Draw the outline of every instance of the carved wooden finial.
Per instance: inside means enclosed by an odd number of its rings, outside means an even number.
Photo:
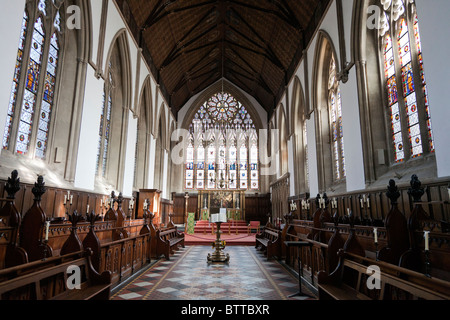
[[[339,224],[339,217],[340,219],[338,212],[336,211],[333,216],[333,222],[336,228]]]
[[[392,205],[396,205],[397,203],[398,198],[400,197],[400,193],[398,190],[398,188],[394,180],[392,179],[389,181],[388,190],[386,193],[386,195],[390,200]]]
[[[412,186],[408,189],[408,194],[413,197],[413,201],[416,202],[421,202],[421,198],[424,194],[425,193],[424,188],[421,187],[421,183],[417,176],[417,175],[414,174],[411,179],[410,185]]]
[[[9,177],[7,182],[5,186],[5,190],[7,193],[8,194],[7,199],[15,199],[15,195],[20,189],[20,178],[18,178],[18,172],[19,171],[15,170],[11,173],[11,177]]]
[[[95,222],[100,220],[101,219],[100,215],[95,214],[93,211],[91,213],[87,213],[86,215],[86,219],[90,224],[90,225],[92,228],[95,224]]]
[[[115,201],[118,203],[118,207],[120,208],[122,207],[123,199],[124,199],[122,193],[119,193],[118,199]]]
[[[32,192],[35,197],[34,201],[41,201],[43,193],[44,195],[46,191],[46,190],[43,176],[39,176],[37,181],[34,186],[32,190]]]
[[[321,197],[320,193],[319,195],[318,193],[315,200],[316,204],[316,207],[319,208],[321,207],[320,203]]]
[[[75,209],[72,214],[66,213],[68,215],[69,219],[69,220],[72,224],[72,228],[76,228],[77,224],[82,220],[82,216],[83,215],[79,214]]]
[[[349,213],[348,218],[350,227],[353,228],[354,228],[355,222],[355,218],[352,210],[350,210]]]

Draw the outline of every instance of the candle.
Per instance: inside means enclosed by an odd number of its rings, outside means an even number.
[[[426,231],[424,232],[425,244],[425,251],[429,251],[429,237],[430,231]]]
[[[46,221],[45,237],[45,241],[48,241],[49,231],[50,221]]]
[[[333,208],[337,208],[337,200],[334,198],[332,202],[332,206]]]
[[[87,213],[89,213],[89,203],[87,206]]]
[[[104,206],[103,205],[103,199],[101,199],[101,203],[100,207]]]
[[[348,207],[347,210],[348,216],[350,216],[350,209]]]
[[[370,208],[370,197],[367,197],[367,208]]]
[[[64,195],[64,205],[68,204],[67,203],[67,195]]]
[[[373,230],[374,234],[374,241],[377,245],[378,242],[378,239],[377,228],[374,228],[374,232]]]
[[[73,195],[71,195],[70,198],[70,205],[74,204],[73,203]]]

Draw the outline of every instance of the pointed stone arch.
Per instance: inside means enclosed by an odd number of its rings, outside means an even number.
[[[106,169],[104,175],[105,183],[112,185],[116,190],[123,190],[126,155],[126,148],[129,116],[132,104],[132,72],[131,67],[130,52],[126,29],[122,29],[117,32],[112,41],[109,49],[106,62],[105,84],[105,92],[110,91],[112,103],[111,116],[110,137]],[[110,74],[112,81],[110,81]]]
[[[279,157],[280,169],[279,176],[282,176],[287,173],[289,169],[288,166],[289,159],[288,154],[288,132],[289,130],[288,125],[288,121],[286,115],[285,109],[283,104],[280,104],[279,109],[278,107],[277,127],[280,133],[279,138],[279,146],[280,146],[279,150],[280,152]]]
[[[80,135],[83,109],[84,95],[88,65],[92,58],[93,43],[92,16],[92,11],[90,1],[86,0],[73,0],[65,5],[78,5],[81,9],[81,22],[84,27],[78,30],[70,30],[75,33],[77,37],[77,57],[78,55],[75,77],[70,78],[71,82],[75,78],[75,90],[73,95],[74,99],[73,108],[72,112],[73,116],[70,126],[70,133],[68,141],[67,156],[67,160],[65,168],[65,180],[72,182],[75,180],[76,170],[76,158],[79,151]],[[61,8],[65,8],[63,4]]]
[[[134,186],[136,190],[148,188],[149,184],[148,177],[149,177],[150,161],[151,134],[153,119],[153,102],[151,88],[150,75],[144,80],[137,108],[138,120],[136,157],[136,161],[134,182]]]
[[[307,152],[307,140],[305,134],[307,114],[304,91],[300,79],[296,76],[294,79],[291,111],[292,109],[291,118],[292,136],[291,136],[293,147],[294,169],[293,176],[295,187],[295,194],[302,194],[309,192],[308,187]]]
[[[147,132],[150,135],[153,131],[153,95],[151,83],[151,77],[149,74],[144,81],[141,90],[139,97],[139,102],[137,108],[137,113],[140,117],[143,113],[141,109],[145,107],[145,120]]]
[[[220,81],[214,84],[200,94],[198,98],[192,103],[191,107],[186,114],[181,124],[181,128],[188,129],[193,120],[196,113],[202,104],[215,94],[222,91],[222,82]],[[224,91],[228,92],[232,95],[245,106],[255,124],[256,130],[264,129],[265,127],[262,122],[261,117],[253,104],[247,98],[242,92],[242,91],[232,84],[227,81],[224,81],[223,86]]]
[[[325,192],[331,189],[335,190],[339,187],[344,193],[346,190],[346,185],[345,178],[339,181],[335,181],[333,165],[332,141],[330,124],[329,101],[329,92],[328,87],[330,63],[332,58],[334,58],[336,67],[336,74],[339,74],[340,68],[339,58],[333,42],[331,38],[327,32],[323,30],[319,30],[317,37],[317,41],[315,50],[313,68],[312,101],[314,113],[316,129],[317,164],[318,170],[319,192]]]
[[[109,49],[104,70],[108,70],[108,66],[115,46],[116,44],[118,47],[120,52],[119,57],[121,64],[122,69],[122,73],[121,77],[124,84],[123,87],[123,108],[131,109],[132,105],[132,99],[133,95],[132,86],[132,72],[130,51],[128,39],[127,30],[124,28],[119,30],[113,38]]]
[[[164,168],[166,164],[164,160],[167,150],[167,133],[166,108],[164,103],[162,103],[158,111],[158,115],[156,118],[155,130],[156,134],[155,158],[154,177],[154,188],[158,189],[163,191],[164,185]]]

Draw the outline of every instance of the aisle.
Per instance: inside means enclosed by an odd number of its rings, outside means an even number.
[[[112,300],[290,300],[305,300],[305,298],[288,298],[288,296],[298,291],[298,280],[275,260],[267,261],[263,254],[248,246],[234,246],[225,248],[225,252],[230,254],[230,264],[208,264],[206,258],[208,253],[213,252],[210,246],[188,246],[180,250],[168,261],[162,259],[156,263],[147,271],[117,292],[113,293]],[[302,289],[307,292],[306,288]]]

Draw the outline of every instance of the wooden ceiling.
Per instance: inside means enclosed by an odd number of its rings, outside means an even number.
[[[255,98],[270,116],[281,98],[287,84],[292,76],[304,50],[312,37],[330,1],[328,0],[116,0],[129,27],[140,46],[156,80],[176,117],[178,112],[190,98],[218,81],[223,77]]]

